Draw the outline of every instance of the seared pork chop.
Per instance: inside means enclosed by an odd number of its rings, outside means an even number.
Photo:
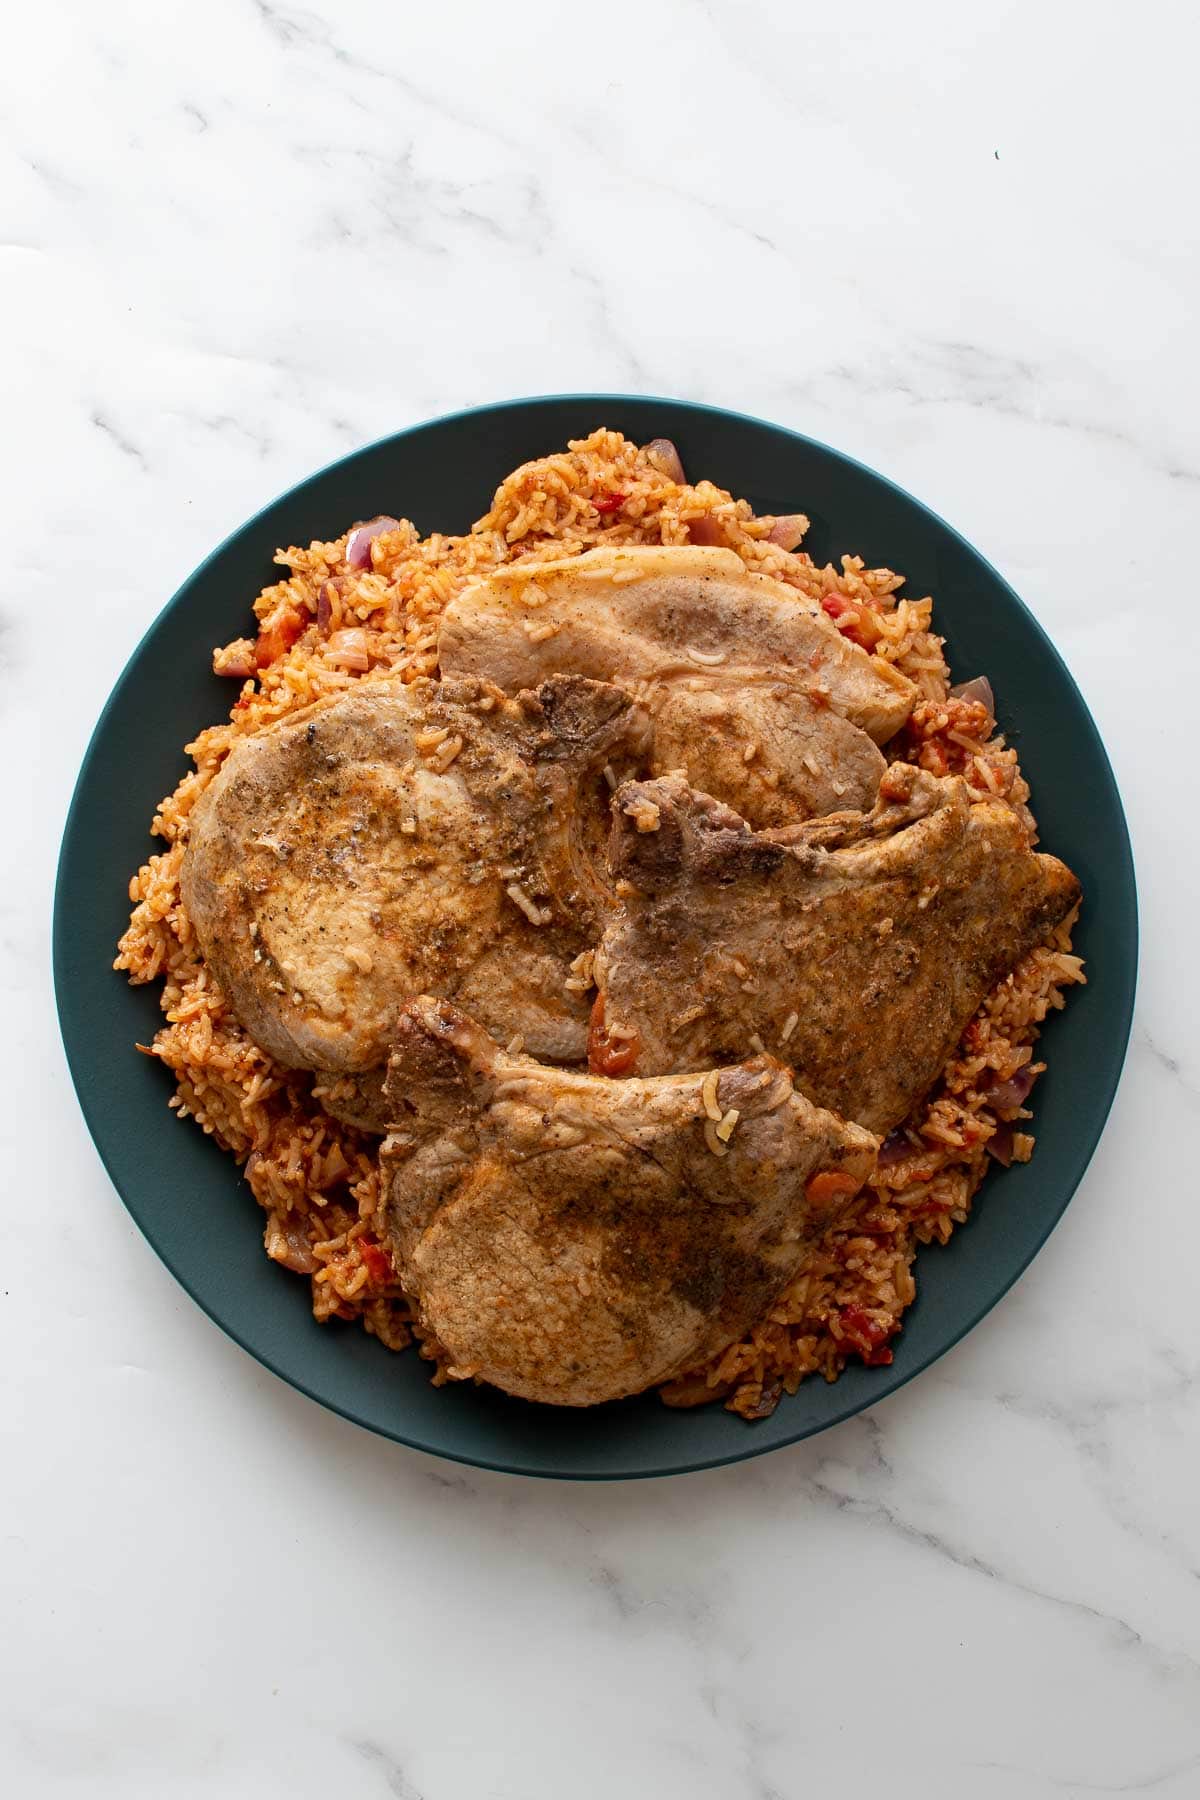
[[[459,1378],[477,1376],[526,1399],[579,1407],[635,1393],[719,1351],[756,1321],[798,1267],[809,1244],[856,1192],[873,1166],[877,1140],[796,1095],[788,1071],[768,1056],[716,1072],[620,1082],[542,1066],[528,1057],[507,1055],[456,1007],[422,998],[401,1013],[386,1086],[396,1124],[382,1151],[388,1225],[402,1279]]]
[[[236,746],[194,810],[182,876],[182,894],[208,965],[252,1038],[283,1064],[347,1077],[385,1062],[396,1018],[407,999],[424,991],[458,997],[505,1040],[518,1034],[548,1059],[577,1060],[587,1052],[583,1001],[564,987],[571,960],[595,940],[610,902],[597,870],[607,827],[606,764],[635,772],[647,736],[646,721],[624,692],[565,676],[513,701],[480,680],[367,683],[308,708]],[[345,1118],[377,1107],[379,1079],[342,1085]]]
[[[614,797],[613,871],[626,897],[594,960],[600,993],[594,1013],[594,1063],[605,1067],[614,1041],[622,1045],[624,1066],[645,1076],[706,1067],[743,1057],[753,1038],[794,1066],[797,1084],[812,1100],[881,1133],[900,1122],[934,1082],[986,992],[1079,903],[1079,883],[1057,858],[1032,852],[1026,827],[1012,808],[997,802],[972,803],[966,784],[896,763],[889,769],[872,812],[839,814],[776,832],[755,833],[739,815],[675,777],[626,785]]]
[[[654,772],[683,768],[692,784],[727,801],[755,824],[771,826],[841,808],[871,806],[885,765],[876,747],[904,725],[917,693],[911,681],[843,636],[818,604],[780,581],[749,571],[732,549],[654,546],[601,549],[550,563],[513,562],[460,593],[447,608],[440,625],[439,654],[443,674],[485,675],[513,694],[562,669],[631,688],[655,717]]]

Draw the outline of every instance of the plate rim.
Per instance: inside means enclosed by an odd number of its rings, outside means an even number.
[[[928,504],[870,464],[807,433],[736,409],[663,395],[621,392],[561,391],[498,400],[437,414],[376,438],[330,460],[281,489],[223,537],[184,578],[150,620],[129,653],[89,735],[74,782],[56,862],[51,933],[51,960],[59,1034],[77,1101],[94,1148],[126,1212],[149,1247],[190,1299],[240,1350],[288,1386],[355,1425],[401,1445],[455,1464],[541,1480],[598,1481],[650,1480],[720,1468],[783,1449],[845,1422],[902,1389],[956,1347],[1009,1293],[1043,1249],[1080,1186],[1106,1130],[1127,1059],[1135,1007],[1140,956],[1141,919],[1136,866],[1128,820],[1111,760],[1088,702],[1065,661],[1038,618],[989,558]],[[68,924],[65,873],[87,773],[142,655],[163,620],[227,550],[300,489],[434,427],[552,406],[603,407],[629,404],[666,407],[704,419],[726,420],[794,439],[820,455],[860,472],[926,517],[982,566],[1031,628],[1056,674],[1075,694],[1120,823],[1118,850],[1128,871],[1129,934],[1124,1017],[1097,1119],[1073,1179],[1026,1253],[995,1292],[969,1310],[956,1331],[910,1369],[877,1369],[878,1391],[834,1408],[830,1415],[766,1442],[755,1442],[748,1424],[746,1442],[719,1454],[707,1454],[654,1467],[554,1470],[450,1448],[368,1417],[287,1369],[280,1358],[249,1343],[237,1325],[218,1315],[140,1217],[93,1122],[101,1106],[87,1094],[86,1058],[71,1038],[65,977]]]

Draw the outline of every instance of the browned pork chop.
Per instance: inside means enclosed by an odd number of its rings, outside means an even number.
[[[933,1084],[986,992],[1075,908],[1081,893],[1075,876],[1055,857],[1033,853],[1026,828],[1013,809],[999,802],[972,803],[966,784],[895,763],[889,770],[872,813],[835,815],[778,832],[756,833],[737,814],[674,777],[627,785],[614,798],[613,875],[631,885],[594,961],[599,988],[593,1042],[599,1067],[618,1041],[624,1066],[645,1075],[711,1066],[743,1057],[754,1039],[794,1066],[798,1085],[812,1100],[881,1133],[898,1123]]]
[[[636,770],[646,740],[647,722],[621,690],[567,676],[511,701],[485,682],[377,682],[312,706],[236,746],[194,810],[181,890],[207,962],[251,1037],[282,1063],[347,1078],[385,1061],[396,1018],[414,993],[456,995],[505,1040],[519,1034],[544,1057],[576,1060],[587,1052],[583,1001],[565,986],[571,960],[595,940],[610,901],[596,868],[607,825],[606,764]],[[377,1124],[378,1079],[343,1084],[342,1115]]]
[[[818,604],[780,581],[749,571],[732,549],[646,546],[602,549],[552,563],[514,561],[453,599],[441,620],[438,652],[443,674],[486,675],[512,694],[562,669],[632,688],[655,717],[654,771],[684,770],[694,785],[731,803],[749,820],[767,827],[841,808],[871,806],[886,764],[876,748],[904,725],[917,693],[912,683],[882,659],[870,655],[839,632]]]
[[[528,1057],[508,1055],[455,1007],[421,998],[401,1014],[386,1087],[397,1123],[382,1152],[388,1225],[402,1279],[459,1378],[477,1376],[526,1399],[579,1407],[635,1393],[719,1351],[754,1324],[795,1271],[811,1241],[858,1190],[873,1165],[877,1140],[796,1095],[787,1069],[766,1056],[718,1072],[619,1082],[543,1066]]]

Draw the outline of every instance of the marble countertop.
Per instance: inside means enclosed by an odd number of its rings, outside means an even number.
[[[1200,1112],[1196,957],[1175,951],[1192,925],[1198,850],[1181,801],[1192,745],[1200,456],[1194,20],[1154,0],[1114,21],[1022,0],[977,7],[856,0],[830,9],[698,0],[544,9],[215,0],[186,20],[152,4],[43,0],[10,19],[0,78],[0,368],[7,569],[0,592],[0,733],[9,873],[0,890],[5,1218],[0,1742],[13,1796],[344,1796],[346,1800],[599,1800],[615,1791],[678,1800],[780,1800],[814,1792],[924,1800],[1024,1800],[1200,1792],[1200,1219],[1191,1150]],[[730,405],[803,429],[882,468],[956,524],[1017,585],[1067,657],[1110,747],[1135,837],[1146,942],[1137,1019],[1123,1086],[1091,1172],[1043,1255],[991,1317],[926,1375],[864,1417],[763,1460],[670,1482],[584,1487],[472,1473],[374,1439],[288,1389],[220,1336],[153,1257],[105,1179],[70,1091],[49,997],[48,918],[56,846],[81,751],[109,688],[150,618],[204,553],[267,498],[343,451],[428,415],[496,397],[583,388],[653,391]]]

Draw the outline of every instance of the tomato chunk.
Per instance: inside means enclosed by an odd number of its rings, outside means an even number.
[[[306,622],[293,613],[289,612],[275,619],[260,631],[254,647],[254,658],[257,669],[261,670],[287,653],[302,635],[306,627]]]
[[[589,1032],[588,1051],[589,1068],[592,1073],[612,1077],[618,1077],[630,1074],[636,1064],[641,1045],[639,1037],[611,1037],[606,1023],[604,995],[598,995],[592,1009]]]
[[[852,602],[836,592],[822,595],[821,606],[843,634],[864,649],[872,650],[883,634],[875,609],[869,602]]]
[[[826,1204],[844,1195],[848,1196],[857,1192],[862,1183],[843,1171],[828,1170],[818,1172],[808,1180],[805,1190],[807,1199],[815,1205]]]
[[[360,1256],[372,1282],[377,1285],[382,1285],[394,1279],[394,1268],[390,1254],[384,1247],[372,1239],[363,1236],[358,1242]]]
[[[840,1321],[845,1340],[858,1352],[866,1366],[885,1366],[893,1362],[893,1353],[886,1343],[896,1326],[872,1318],[863,1308],[853,1305],[841,1308]]]

